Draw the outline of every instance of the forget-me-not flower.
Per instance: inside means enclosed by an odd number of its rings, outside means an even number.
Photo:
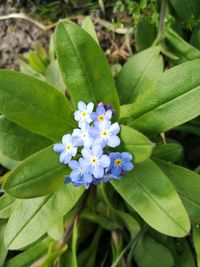
[[[75,120],[79,122],[79,127],[81,126],[83,122],[89,123],[93,120],[90,117],[91,114],[93,110],[94,106],[94,105],[91,101],[90,103],[86,105],[83,101],[79,101],[81,102],[78,102],[78,109],[79,110],[75,111],[74,116]]]
[[[110,159],[107,155],[103,154],[103,150],[102,150],[101,146],[97,145],[93,145],[91,149],[87,148],[84,148],[81,152],[82,155],[85,160],[85,167],[90,173],[94,175],[95,178],[102,178],[104,174],[104,168],[107,168],[110,164]]]
[[[60,153],[60,162],[66,164],[70,161],[72,157],[76,156],[77,152],[77,148],[74,143],[72,136],[73,135],[67,134],[63,136],[62,140],[62,144],[54,144],[54,148],[53,146],[54,151]]]
[[[89,187],[93,180],[92,176],[88,171],[89,167],[88,169],[87,164],[85,164],[85,160],[82,158],[80,158],[79,161],[74,160],[70,161],[68,165],[72,170],[72,172],[70,173],[68,181],[70,181],[76,186],[78,186],[82,184],[84,185],[86,189]]]
[[[76,146],[78,146],[91,147],[91,146],[93,143],[93,139],[90,135],[89,133],[90,129],[90,125],[86,123],[84,123],[82,124],[80,129],[78,128],[74,129],[72,135],[74,138],[74,142]]]
[[[123,173],[127,171],[128,171],[132,170],[134,166],[133,165],[131,161],[132,160],[132,156],[130,153],[126,152],[121,152],[123,153],[117,152],[113,152],[112,154],[111,152],[109,156],[111,161],[109,168],[109,170],[110,174],[116,177],[118,177]]]
[[[120,138],[116,135],[120,132],[120,128],[118,123],[117,122],[113,124],[112,125],[110,121],[106,121],[102,123],[100,123],[95,127],[91,128],[90,132],[91,136],[95,137],[94,144],[103,146],[101,147],[103,148],[107,145],[113,148],[119,146],[120,142]]]
[[[92,112],[91,114],[91,118],[94,122],[98,122],[109,121],[112,117],[112,112],[111,110],[107,110],[107,112],[103,106],[98,106],[96,110],[96,112]]]

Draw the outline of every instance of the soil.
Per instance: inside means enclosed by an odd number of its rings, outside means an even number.
[[[29,22],[22,19],[9,19],[5,20],[1,20],[0,23],[0,68],[13,69],[18,70],[19,66],[19,59],[22,54],[28,51],[34,47],[34,43],[37,41],[41,42],[46,47],[49,42],[49,38],[51,34],[51,31],[44,31],[39,28],[33,24]],[[11,4],[6,3],[0,5],[0,16],[2,16],[13,13],[20,12],[24,12],[24,9],[19,9]]]

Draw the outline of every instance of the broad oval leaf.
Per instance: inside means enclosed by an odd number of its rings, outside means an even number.
[[[129,152],[133,155],[134,161],[135,162],[137,163],[145,160],[149,158],[152,152],[152,151],[154,144],[145,136],[136,130],[127,126],[123,125],[121,125],[120,128],[120,137],[122,142],[121,146],[124,151],[128,151]]]
[[[152,156],[153,157],[161,159],[168,161],[174,162],[178,160],[183,154],[183,147],[177,142],[167,142],[169,143],[159,144],[155,146],[153,151]]]
[[[64,175],[68,173],[68,168],[66,165],[59,163],[59,155],[53,151],[53,147],[51,146],[34,154],[25,160],[15,168],[4,176],[4,180],[3,187],[6,192],[11,195],[17,198],[32,198],[46,195],[51,193],[57,190],[64,182]]]
[[[139,240],[133,254],[136,261],[140,267],[160,267],[161,261],[162,263],[162,267],[172,267],[174,266],[174,262],[173,257],[170,251],[163,245],[159,243],[149,236],[145,236],[140,240]]]
[[[9,218],[10,215],[12,211],[13,203],[14,205],[15,198],[7,194],[5,194],[0,197],[0,219],[5,219]]]
[[[200,59],[196,59],[185,63],[171,69],[162,74],[159,79],[153,80],[146,84],[142,94],[140,94],[134,103],[122,106],[121,111],[121,121],[143,132],[150,134],[157,134],[169,130],[194,118],[200,114],[200,74],[199,76]]]
[[[5,245],[4,242],[4,236],[6,224],[6,222],[1,223],[3,222],[1,222],[0,227],[0,267],[6,266],[4,265],[4,261],[5,261],[7,254],[8,250]]]
[[[199,0],[170,0],[170,2],[173,7],[176,11],[179,16],[182,20],[191,20],[193,16],[196,17],[198,17],[200,12],[200,4]]]
[[[65,186],[62,186],[59,190],[52,194],[47,196],[33,199],[19,200],[8,222],[5,232],[5,242],[7,247],[11,250],[20,249],[32,243],[38,239],[47,232],[49,228],[55,224],[59,218],[69,212],[76,203],[84,191],[82,187],[80,188],[75,188],[73,185],[69,184]]]
[[[119,111],[119,101],[117,93],[110,69],[105,56],[102,50],[93,38],[89,34],[74,23],[68,20],[63,20],[58,25],[56,29],[55,36],[56,52],[64,82],[75,106],[81,100],[87,102],[91,101],[96,104],[100,102],[110,103],[115,110]]]
[[[200,200],[199,196],[200,188],[200,175],[197,174],[185,168],[162,160],[154,159],[154,160],[162,170],[165,174],[171,181],[174,185],[184,204],[185,208],[186,208],[191,220],[196,223],[200,223]]]
[[[143,161],[145,162],[137,164],[134,170],[126,174],[120,182],[115,180],[112,184],[114,187],[129,205],[138,212],[141,217],[152,227],[158,231],[165,234],[170,236],[181,237],[187,235],[190,229],[190,224],[188,216],[180,199],[174,188],[171,183],[164,174],[155,163],[150,160]]]
[[[144,84],[148,82],[150,79],[158,77],[163,71],[163,62],[162,57],[160,54],[161,47],[156,46],[145,50],[137,54],[132,57],[125,63],[116,80],[116,84],[121,104],[125,104],[133,102],[137,95],[141,93],[144,88]]]
[[[197,258],[197,261],[198,267],[200,266],[200,230],[199,225],[197,225],[193,227],[192,235],[193,239],[193,242]]]
[[[59,92],[57,90],[46,83],[25,74],[6,70],[0,70],[0,78],[1,82],[0,87],[0,112],[12,121],[30,131],[49,138],[54,141],[58,141],[65,133],[73,130],[75,124],[73,120],[70,105],[66,98]]]
[[[42,136],[32,133],[16,124],[12,122],[5,117],[4,116],[0,116],[0,153],[12,159],[20,161],[31,155],[36,152],[52,144],[52,142],[48,139]]]

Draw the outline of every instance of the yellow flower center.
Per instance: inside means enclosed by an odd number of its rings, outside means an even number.
[[[69,145],[66,145],[66,150],[70,150],[71,148],[71,144],[67,144]]]
[[[114,162],[115,166],[121,166],[122,162],[122,160],[120,159],[116,159]]]
[[[86,118],[87,114],[87,112],[85,111],[82,112],[82,117],[85,118]]]
[[[105,119],[106,118],[102,115],[99,115],[98,118],[99,121],[104,121]]]
[[[93,164],[96,164],[97,162],[97,158],[95,157],[94,156],[91,160],[92,165]]]
[[[104,131],[101,132],[101,136],[104,138],[109,136],[109,132],[104,130]]]

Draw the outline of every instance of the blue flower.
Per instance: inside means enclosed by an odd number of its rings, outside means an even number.
[[[93,120],[90,117],[91,114],[93,110],[94,106],[94,105],[91,101],[90,103],[86,105],[83,101],[79,101],[81,102],[78,102],[78,109],[79,110],[75,111],[74,116],[75,120],[79,122],[79,127],[81,126],[83,122],[89,123]]]
[[[72,170],[72,171],[69,176],[68,178],[67,176],[66,182],[71,182],[76,186],[84,185],[86,189],[89,187],[93,180],[92,175],[88,172],[88,168],[86,163],[85,165],[85,160],[82,158],[80,158],[79,161],[75,161],[75,160],[70,161],[68,165]]]
[[[104,168],[107,168],[110,164],[110,159],[107,155],[103,155],[103,151],[101,147],[102,146],[97,145],[95,146],[93,146],[90,150],[89,148],[85,148],[81,151],[82,155],[85,160],[85,168],[89,170],[90,173],[94,175],[95,178],[102,178],[104,174]]]
[[[108,173],[104,175],[102,179],[104,182],[110,182],[112,180],[119,180],[123,177],[119,176],[115,176],[111,174]]]
[[[113,152],[115,153],[110,153],[110,157],[111,161],[109,168],[109,171],[112,177],[113,176],[118,177],[125,172],[128,171],[132,170],[134,166],[133,166],[132,162],[129,162],[132,160],[132,156],[130,153],[126,152],[121,152],[123,153],[117,152]]]
[[[92,112],[90,117],[91,117],[92,120],[95,121],[99,122],[108,121],[112,118],[112,112],[111,110],[107,110],[107,112],[103,106],[98,106],[96,110],[96,112]]]
[[[64,135],[62,139],[62,144],[54,144],[54,148],[53,146],[54,151],[60,153],[60,162],[66,164],[70,161],[72,157],[76,156],[77,152],[77,147],[75,147],[73,139],[71,135],[69,134],[65,135]]]
[[[72,137],[73,135],[75,145],[78,146],[91,147],[93,142],[93,138],[91,137],[89,133],[90,129],[90,126],[88,124],[84,123],[82,124],[80,129],[78,128],[73,130],[73,132]]]
[[[90,132],[91,136],[95,138],[94,143],[96,145],[101,145],[102,149],[103,148],[107,145],[113,148],[119,146],[120,142],[120,138],[116,135],[119,133],[120,129],[119,125],[117,122],[111,125],[111,123],[110,121],[106,121],[102,123],[100,123],[95,127],[91,128]]]

